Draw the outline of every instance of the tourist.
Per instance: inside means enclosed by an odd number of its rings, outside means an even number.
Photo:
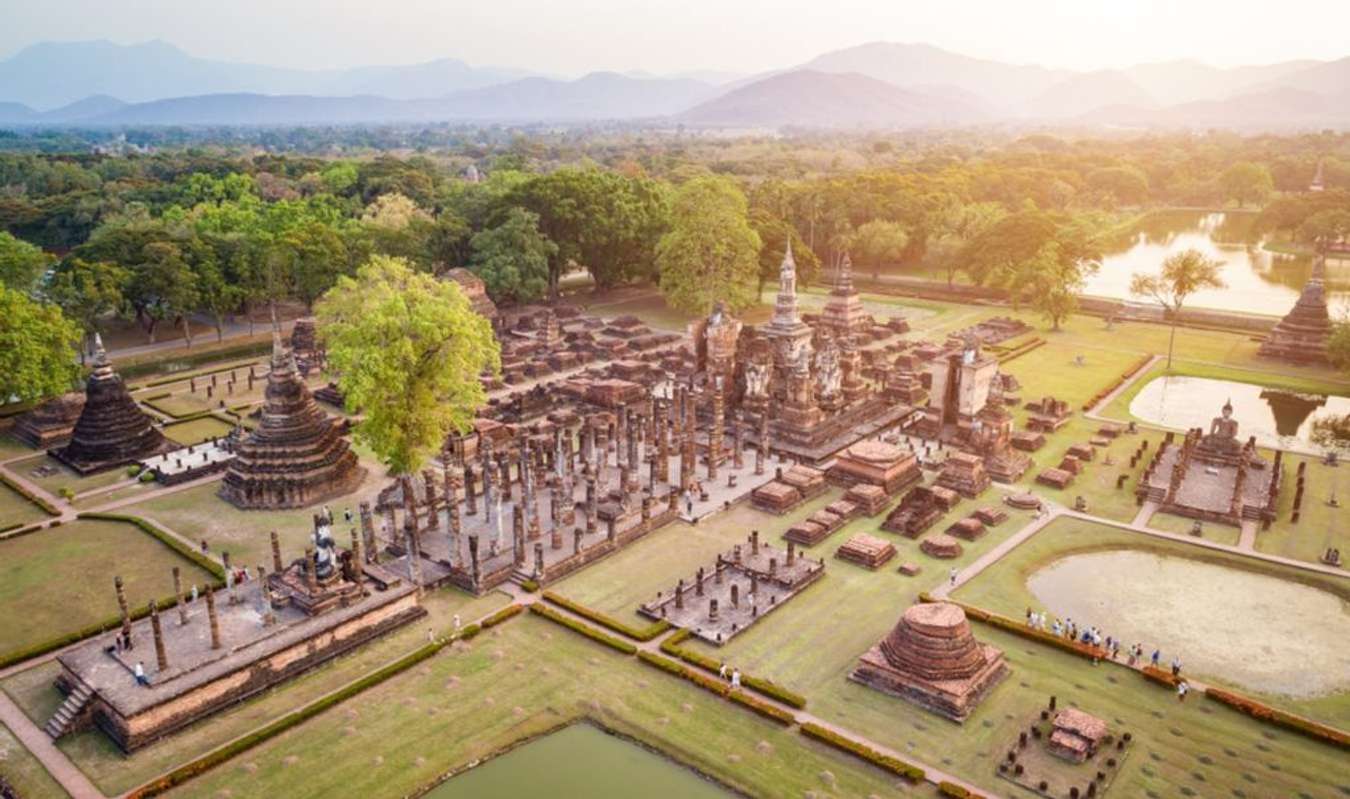
[[[1159,666],[1161,654],[1159,649],[1155,649],[1151,656],[1151,666],[1154,668],[1158,668]]]
[[[141,661],[137,661],[133,668],[133,673],[138,684],[144,687],[149,687],[150,683],[145,673],[143,664]]]
[[[200,547],[202,554],[209,554],[209,545],[206,539],[201,539]]]
[[[1137,643],[1129,650],[1127,661],[1127,666],[1133,667],[1136,665],[1139,646]]]
[[[1028,626],[1034,626],[1034,620],[1035,614],[1029,606],[1026,611],[1026,622]]]
[[[461,619],[459,614],[455,614],[452,619],[453,627],[455,633],[459,633],[461,626]]]
[[[949,572],[950,584],[954,587],[957,581],[958,571],[955,567],[952,567]]]
[[[1188,684],[1184,681],[1180,681],[1177,685],[1178,701],[1184,703],[1184,702],[1189,691],[1190,690]]]
[[[738,669],[732,671],[731,680],[731,689],[739,689],[741,686],[741,675]]]
[[[724,661],[719,664],[719,678],[724,680],[727,679],[727,667]]]
[[[1061,624],[1057,619],[1052,626],[1052,631],[1054,636],[1059,637],[1063,634],[1063,629]]]
[[[196,584],[193,584],[191,588],[191,597],[190,601],[195,603],[198,598],[198,588]]]
[[[347,524],[351,524],[353,520],[353,515],[349,506],[344,511],[344,519]]]
[[[1181,662],[1179,656],[1174,656],[1171,662],[1171,669],[1173,677],[1179,676],[1181,669]]]

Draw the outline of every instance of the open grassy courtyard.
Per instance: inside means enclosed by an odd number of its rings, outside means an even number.
[[[211,576],[132,524],[98,520],[82,520],[0,541],[0,643],[1,656],[108,619],[118,612],[113,586],[114,574],[123,577],[129,601],[139,608],[152,598],[162,599],[173,595],[171,567],[180,566],[185,585],[206,584]]]
[[[31,753],[26,750],[10,730],[0,723],[0,773],[18,792],[20,797],[32,797],[36,799],[59,799],[68,795]]]
[[[21,526],[46,519],[49,515],[37,505],[5,484],[0,483],[0,530]]]

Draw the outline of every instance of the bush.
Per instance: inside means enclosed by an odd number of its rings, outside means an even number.
[[[1208,698],[1226,705],[1254,718],[1336,745],[1344,749],[1350,749],[1350,735],[1341,730],[1264,704],[1244,696],[1217,688],[1210,687],[1205,689],[1205,693]]]
[[[68,486],[63,486],[58,491],[58,495],[69,502],[75,498],[75,490]]]
[[[838,734],[833,731],[811,722],[801,724],[801,732],[806,735],[866,761],[884,770],[915,783],[921,782],[927,777],[923,769],[879,752],[864,744]]]
[[[153,470],[146,470],[141,473],[137,479],[139,482],[144,484],[154,482],[156,478]]]
[[[524,605],[512,604],[498,611],[482,620],[481,625],[484,629],[496,626],[514,617],[524,611]]]
[[[539,583],[536,580],[528,579],[520,583],[521,588],[527,592],[534,593],[538,591],[540,587]]]
[[[586,606],[568,599],[550,591],[546,591],[541,595],[548,601],[611,630],[643,642],[649,641],[671,628],[669,621],[660,620],[644,628],[638,629]]]
[[[141,473],[142,469],[141,465],[137,464],[133,464],[128,468],[126,473],[128,477],[136,477]]]
[[[982,799],[981,795],[972,792],[961,786],[950,782],[944,781],[939,783],[938,790],[942,796],[951,797],[955,799]]]
[[[637,653],[637,648],[632,644],[602,633],[563,615],[539,603],[535,603],[529,606],[531,612],[625,654],[632,655]]]

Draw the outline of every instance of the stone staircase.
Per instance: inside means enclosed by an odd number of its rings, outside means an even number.
[[[533,575],[522,568],[515,568],[508,579],[512,582],[519,586],[525,582],[533,579]]]
[[[70,731],[72,725],[85,709],[93,696],[93,690],[80,680],[72,689],[56,712],[44,725],[44,730],[54,741]]]

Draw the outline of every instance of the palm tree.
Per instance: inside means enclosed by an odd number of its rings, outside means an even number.
[[[1160,275],[1137,273],[1131,279],[1130,291],[1132,295],[1150,298],[1162,306],[1171,318],[1167,368],[1171,369],[1176,328],[1181,310],[1186,299],[1195,292],[1207,288],[1221,289],[1227,286],[1219,276],[1224,262],[1209,258],[1196,249],[1188,249],[1169,256],[1164,262]]]

